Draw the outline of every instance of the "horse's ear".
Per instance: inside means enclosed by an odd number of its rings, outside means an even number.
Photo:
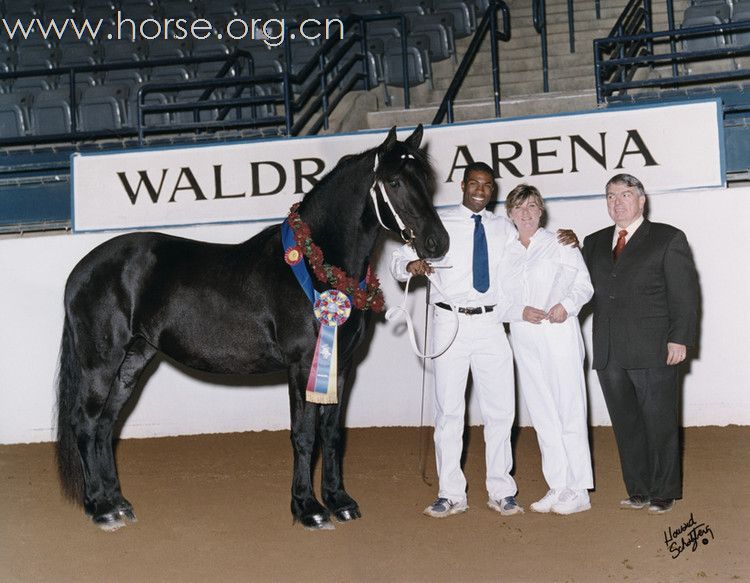
[[[411,148],[418,149],[421,143],[423,136],[423,125],[419,124],[415,129],[411,135],[405,140],[405,144]]]
[[[383,153],[387,152],[393,148],[397,141],[396,126],[393,126],[389,132],[385,140],[378,149]]]

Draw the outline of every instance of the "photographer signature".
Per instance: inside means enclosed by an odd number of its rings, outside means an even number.
[[[673,530],[670,526],[664,533],[664,541],[673,559],[677,559],[688,547],[694,553],[698,547],[699,542],[706,546],[715,537],[710,526],[706,523],[702,523],[698,524],[691,512],[689,520]]]

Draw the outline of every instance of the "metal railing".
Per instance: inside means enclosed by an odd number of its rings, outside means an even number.
[[[500,118],[500,89],[498,41],[508,42],[511,37],[510,13],[507,4],[501,0],[491,0],[481,21],[478,25],[471,42],[432,121],[432,125],[439,125],[447,116],[447,123],[454,123],[453,104],[462,85],[488,31],[490,35],[491,58],[494,104],[495,104],[495,116]],[[497,14],[502,13],[502,30],[498,29]]]
[[[750,79],[750,69],[737,67],[734,59],[750,55],[750,45],[737,45],[732,42],[735,34],[750,32],[750,21],[694,27],[666,31],[618,35],[594,41],[594,55],[597,99],[598,103],[627,99],[631,91],[641,89],[671,89],[693,85]],[[721,39],[715,48],[700,50],[676,50],[677,46],[691,39],[714,38],[718,35]],[[658,77],[647,75],[655,67],[665,68]],[[644,73],[643,78],[634,79],[639,70]]]
[[[549,76],[548,53],[547,41],[546,18],[546,4],[545,0],[532,0],[532,17],[534,29],[540,36],[540,45],[542,65],[543,81],[543,90],[545,93],[549,92]]]
[[[373,21],[395,20],[401,37],[404,108],[410,109],[410,85],[407,61],[407,38],[406,21],[403,14],[351,15],[343,20],[343,27],[347,32],[343,39],[335,36],[323,42],[309,61],[296,72],[292,72],[291,43],[284,43],[283,72],[257,75],[252,54],[248,50],[237,49],[230,55],[174,58],[10,72],[0,72],[0,82],[10,82],[22,78],[65,78],[61,86],[69,87],[70,131],[63,133],[30,135],[0,138],[0,147],[61,143],[79,143],[93,140],[137,138],[141,145],[147,134],[166,134],[203,133],[213,130],[237,130],[281,126],[286,135],[297,135],[306,128],[310,134],[328,128],[330,115],[346,94],[361,82],[366,90],[371,89],[369,63],[367,57],[367,25]],[[220,61],[224,64],[213,78],[191,80],[177,83],[163,82],[148,82],[137,86],[136,121],[130,126],[94,131],[80,130],[77,76],[88,74],[105,75],[109,71],[151,69],[161,67],[197,65]],[[203,89],[201,95],[194,102],[147,103],[147,96],[157,93],[170,93]],[[189,122],[158,124],[147,124],[147,118],[156,119],[157,115],[174,114],[186,111],[193,112],[193,120]],[[263,106],[283,107],[283,115],[254,115]],[[200,111],[217,110],[218,114],[214,120],[201,120]],[[263,84],[281,88],[269,94],[259,94],[258,90]],[[231,112],[249,111],[249,118],[228,119]],[[218,99],[213,98],[219,88],[231,94]],[[290,30],[296,23],[284,20],[284,26]],[[355,46],[359,51],[349,52]]]

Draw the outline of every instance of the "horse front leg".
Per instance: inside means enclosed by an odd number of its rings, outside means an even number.
[[[344,443],[343,428],[341,423],[342,399],[345,382],[348,375],[349,366],[339,373],[338,384],[339,403],[329,405],[321,405],[320,420],[321,453],[323,466],[321,491],[323,500],[326,506],[340,523],[362,517],[357,502],[344,490],[342,464]]]
[[[294,372],[290,370],[289,377],[291,417],[291,437],[294,461],[291,495],[291,509],[295,523],[298,520],[306,529],[332,529],[333,525],[330,520],[330,514],[322,504],[315,498],[312,485],[312,465],[319,405],[306,402],[305,398],[306,376],[300,370],[298,366]]]

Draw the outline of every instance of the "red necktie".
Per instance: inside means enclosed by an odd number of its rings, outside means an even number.
[[[616,261],[624,248],[626,244],[626,240],[627,230],[623,229],[618,232],[618,238],[615,246],[613,250],[613,260]]]

